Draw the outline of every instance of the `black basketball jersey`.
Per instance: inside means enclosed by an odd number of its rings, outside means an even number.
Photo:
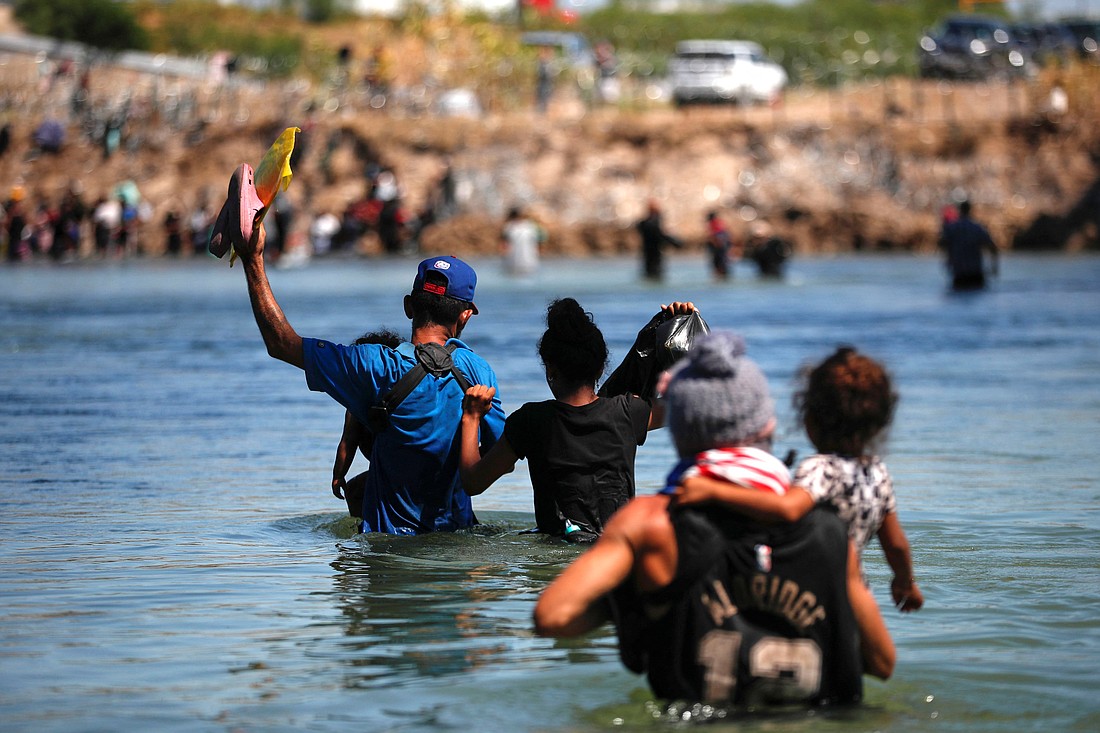
[[[846,582],[847,534],[843,522],[827,509],[817,508],[797,523],[760,526],[720,508],[672,510],[671,516],[679,548],[679,562],[674,582],[657,593],[640,595],[627,583],[613,594],[612,605],[623,663],[635,672],[646,673],[651,689],[659,698],[739,704],[786,703],[832,704],[858,702],[862,694],[862,667],[857,626],[848,599]]]

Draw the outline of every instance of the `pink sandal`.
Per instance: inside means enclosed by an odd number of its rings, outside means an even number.
[[[243,163],[234,172],[229,182],[227,198],[218,216],[208,244],[208,252],[218,258],[222,258],[231,247],[242,249],[251,238],[256,217],[264,207],[254,187],[254,170],[249,164]]]

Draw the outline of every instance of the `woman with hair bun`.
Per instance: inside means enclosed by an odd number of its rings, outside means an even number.
[[[548,304],[546,329],[537,346],[554,399],[524,404],[507,418],[503,435],[482,458],[480,454],[476,430],[496,391],[491,387],[476,384],[467,390],[462,421],[461,475],[464,489],[471,496],[482,493],[501,476],[512,471],[519,459],[527,459],[534,493],[534,506],[538,531],[576,542],[593,542],[611,515],[635,495],[634,464],[637,446],[643,444],[648,430],[661,426],[662,416],[648,401],[630,394],[599,398],[595,388],[607,365],[608,351],[603,335],[591,316],[574,298],[561,298]],[[692,303],[676,303],[661,308],[673,316],[693,312]]]

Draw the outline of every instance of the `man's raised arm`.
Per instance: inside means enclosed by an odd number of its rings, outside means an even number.
[[[266,239],[266,234],[263,224],[253,227],[252,237],[245,247],[236,250],[242,261],[254,316],[270,356],[300,368],[304,368],[303,340],[289,323],[271,291],[264,264],[263,251]]]

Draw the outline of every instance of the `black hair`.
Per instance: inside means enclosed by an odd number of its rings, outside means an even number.
[[[544,365],[552,365],[569,385],[579,385],[596,382],[605,370],[608,359],[608,350],[602,333],[596,325],[591,314],[583,310],[574,298],[563,298],[550,302],[547,311],[547,328],[538,344],[538,353]]]
[[[352,345],[373,344],[377,344],[386,346],[390,348],[395,348],[401,344],[403,340],[396,332],[385,327],[383,327],[374,331],[365,333],[354,341]]]
[[[413,330],[428,325],[452,326],[456,324],[464,311],[473,309],[474,304],[444,295],[433,293],[423,290],[416,290],[411,295],[412,325]],[[446,286],[447,282],[445,277],[435,272],[427,272],[425,276],[425,283]]]
[[[971,209],[971,205],[970,201],[964,199],[958,203],[957,209],[960,216],[965,217],[969,216]]]

